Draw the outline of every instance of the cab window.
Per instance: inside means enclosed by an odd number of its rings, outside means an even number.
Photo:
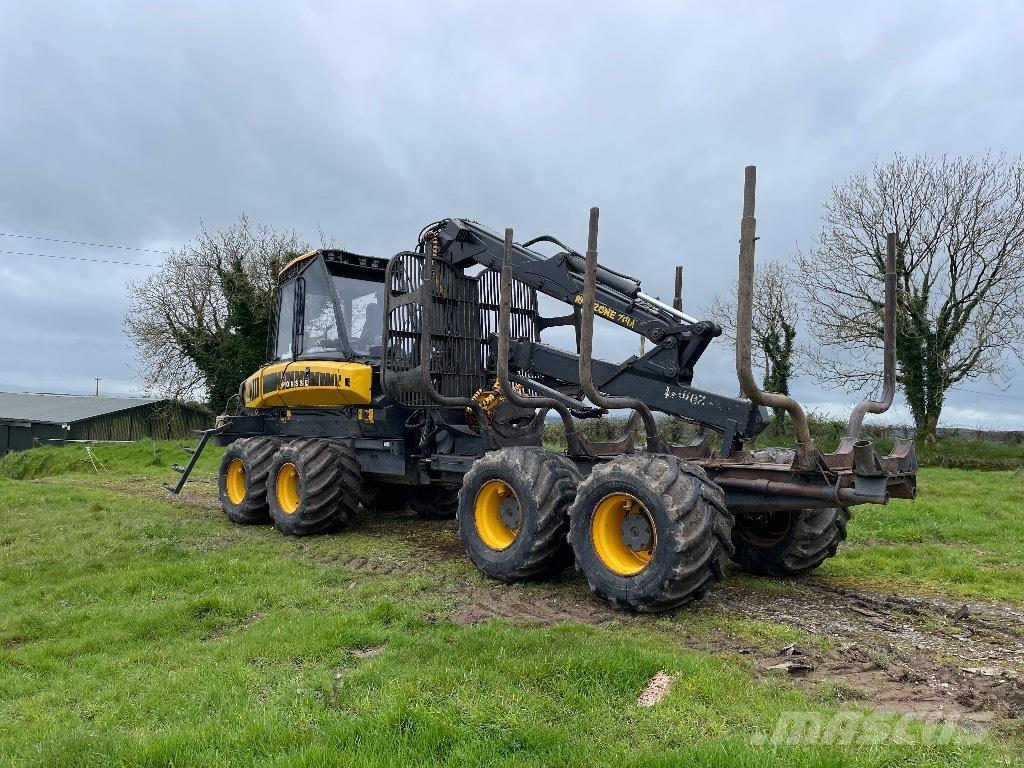
[[[277,333],[276,336],[275,357],[279,360],[291,359],[293,355],[292,345],[293,341],[293,321],[294,317],[296,281],[294,279],[280,286],[278,293]]]
[[[322,262],[315,260],[302,273],[302,291],[304,298],[304,311],[302,315],[301,338],[301,355],[327,354],[334,356],[345,351],[343,341],[339,333],[338,315],[331,284]]]
[[[354,354],[373,357],[379,355],[383,326],[383,283],[334,274],[332,280],[341,305],[341,314],[349,342]]]

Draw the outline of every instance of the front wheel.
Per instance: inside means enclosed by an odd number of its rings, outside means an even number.
[[[837,507],[815,510],[788,510],[737,516],[732,535],[735,551],[732,559],[745,570],[756,575],[783,577],[798,576],[814,570],[828,558],[834,556],[840,543],[846,538],[846,528],[851,514],[847,508]]]
[[[224,513],[233,523],[247,525],[268,522],[270,518],[268,509],[267,490],[268,476],[275,452],[280,444],[278,440],[268,437],[254,437],[236,440],[226,449],[221,462],[218,479],[219,496]]]
[[[361,503],[363,494],[362,481],[358,460],[351,446],[320,439],[302,439],[286,444],[278,450],[269,473],[268,494],[270,513],[276,526],[284,533],[295,535],[306,535],[322,533],[345,525]]]
[[[570,538],[578,569],[584,573],[593,591],[618,607],[641,612],[663,612],[700,599],[708,588],[723,578],[722,561],[733,553],[730,532],[732,517],[724,504],[724,493],[698,466],[667,454],[624,455],[597,466],[580,486],[570,513]]]

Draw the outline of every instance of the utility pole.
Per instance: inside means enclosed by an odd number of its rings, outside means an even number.
[[[681,265],[675,267],[675,284],[674,291],[673,308],[679,311],[682,311],[682,305],[681,296],[682,286],[683,266]]]
[[[100,392],[100,382],[103,378],[97,377],[95,379],[95,396],[99,398]]]

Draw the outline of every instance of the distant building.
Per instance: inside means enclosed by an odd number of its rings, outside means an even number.
[[[106,397],[29,393],[0,393],[0,455],[13,450],[24,450],[40,444],[49,444],[67,440],[91,440],[132,441],[147,438],[172,439],[190,436],[194,430],[212,427],[213,416],[203,409],[170,400],[132,397]]]

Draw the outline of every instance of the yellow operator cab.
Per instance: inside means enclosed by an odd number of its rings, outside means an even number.
[[[387,260],[360,256],[339,250],[325,249],[307,252],[290,261],[280,272],[275,319],[271,338],[272,360],[244,381],[241,390],[243,406],[252,409],[281,407],[288,408],[345,407],[370,404],[373,375],[372,364],[380,360],[381,350],[383,295],[383,272]]]

